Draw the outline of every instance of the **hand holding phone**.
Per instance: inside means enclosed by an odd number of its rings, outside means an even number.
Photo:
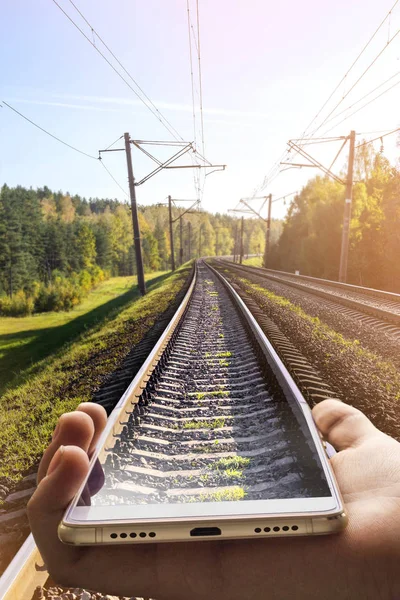
[[[400,593],[400,582],[398,574],[400,527],[400,444],[376,429],[364,415],[352,407],[337,401],[327,400],[312,409],[317,426],[326,439],[339,451],[331,460],[339,485],[343,491],[351,526],[337,536],[222,542],[204,542],[200,544],[154,544],[143,546],[98,546],[79,548],[65,545],[58,540],[57,528],[66,508],[87,475],[89,462],[87,455],[105,424],[105,415],[101,408],[93,404],[82,404],[76,412],[62,417],[57,435],[43,457],[39,473],[40,483],[28,506],[28,512],[33,534],[52,577],[60,584],[86,588],[115,595],[152,597],[161,600],[169,598],[176,600],[205,600],[211,598],[235,600],[251,597],[255,600],[293,598],[304,600],[320,595],[325,600],[336,600],[341,597],[362,598],[372,597],[393,598]],[[64,452],[60,455],[59,446],[64,445]]]

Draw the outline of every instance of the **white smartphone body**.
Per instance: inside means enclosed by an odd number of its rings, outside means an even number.
[[[150,453],[131,444],[128,456],[136,457],[135,466],[129,464],[129,459],[121,463],[115,456],[125,443],[127,426],[144,406],[143,393],[153,368],[173,335],[174,327],[172,323],[111,414],[91,460],[89,474],[67,510],[59,527],[59,538],[66,543],[78,545],[170,542],[329,534],[342,530],[348,524],[343,503],[326,451],[326,447],[315,425],[308,405],[269,342],[265,342],[268,351],[265,355],[273,371],[279,367],[279,373],[284,373],[284,395],[281,401],[290,405],[296,423],[283,433],[290,438],[292,462],[294,457],[301,467],[301,476],[286,466],[291,458],[284,454],[279,458],[280,470],[275,481],[273,470],[266,481],[255,473],[251,493],[237,485],[228,495],[222,487],[211,495],[204,480],[195,475],[192,487],[183,497],[173,484],[167,489],[158,483],[157,476],[168,474],[170,482],[178,480],[183,466],[166,451],[150,458]],[[258,456],[258,465],[268,465],[270,455],[279,453],[281,431],[274,431],[272,427],[267,444],[232,453],[225,457],[234,465]],[[188,457],[195,463],[203,461],[203,473],[207,473],[207,461],[212,460],[212,448],[203,454],[194,452]],[[182,314],[190,296],[190,289],[177,314]],[[157,460],[158,469],[148,469],[148,460]],[[117,470],[126,477],[116,481],[113,474]],[[253,334],[260,339],[262,335],[255,324]],[[225,456],[219,447],[218,458]],[[128,477],[132,472],[135,476],[134,481]],[[142,464],[136,459],[140,453]]]

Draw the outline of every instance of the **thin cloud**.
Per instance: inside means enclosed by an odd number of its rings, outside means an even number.
[[[79,109],[88,110],[94,110],[104,112],[118,112],[118,109],[87,105],[66,103],[59,102],[43,101],[38,100],[22,99],[15,98],[9,100],[16,103],[30,104],[48,106],[54,106],[58,107]]]
[[[102,104],[114,104],[126,106],[133,105],[141,105],[142,103],[138,100],[128,98],[96,96],[64,95],[55,94],[54,97],[63,98]],[[267,119],[271,116],[266,113],[255,112],[251,111],[244,111],[232,109],[209,108],[205,107],[203,109],[204,114],[224,116],[227,117],[251,117]],[[169,103],[161,101],[157,101],[154,103],[157,108],[167,110],[192,113],[192,105],[172,103]]]

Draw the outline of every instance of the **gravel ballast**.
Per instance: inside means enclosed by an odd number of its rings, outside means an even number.
[[[329,385],[346,401],[366,413],[376,426],[397,439],[400,439],[399,415],[400,411],[400,343],[392,337],[367,326],[325,306],[324,300],[257,276],[239,277],[224,268],[224,274],[257,302],[265,314],[274,321],[281,330],[300,351],[321,373]]]

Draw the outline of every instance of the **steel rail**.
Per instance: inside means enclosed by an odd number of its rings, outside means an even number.
[[[380,298],[384,300],[392,301],[400,303],[400,294],[357,285],[344,283],[332,280],[302,275],[296,275],[296,274],[284,271],[270,269],[263,267],[254,267],[250,265],[239,265],[242,267],[267,273],[280,275],[320,284],[362,294],[368,296]]]
[[[342,305],[359,312],[369,315],[387,323],[400,327],[400,315],[384,308],[380,308],[376,306],[372,306],[363,302],[339,295],[310,286],[305,283],[307,281],[321,285],[341,288],[347,291],[362,294],[368,297],[374,297],[387,302],[398,303],[400,308],[400,294],[398,294],[357,286],[315,278],[262,268],[245,265],[232,265],[230,262],[222,261],[228,266],[233,269],[241,271],[244,273],[252,273],[261,278],[266,278],[274,281],[320,297],[340,305]],[[303,284],[296,279],[304,280]]]

